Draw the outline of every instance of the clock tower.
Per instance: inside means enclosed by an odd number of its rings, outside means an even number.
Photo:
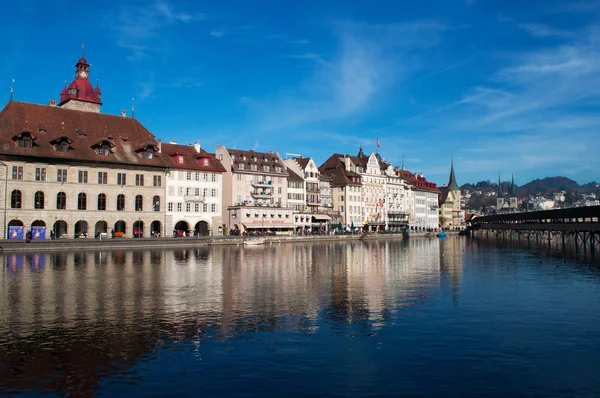
[[[70,83],[68,87],[66,85],[61,92],[59,106],[66,109],[71,109],[83,111],[100,113],[101,104],[101,92],[97,84],[94,89],[89,80],[89,71],[90,65],[84,57],[84,48],[82,45],[82,56],[75,65],[76,71],[75,79]]]

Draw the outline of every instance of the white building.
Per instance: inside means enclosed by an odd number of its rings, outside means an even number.
[[[220,161],[213,155],[201,149],[199,141],[192,146],[179,145],[173,142],[169,144],[159,144],[159,150],[170,167],[167,177],[167,191],[166,198],[167,202],[166,223],[168,227],[167,232],[179,236],[205,236],[222,234],[222,206],[223,180],[222,176],[226,171]]]

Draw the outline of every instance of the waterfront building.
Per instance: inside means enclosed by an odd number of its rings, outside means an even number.
[[[319,167],[319,171],[331,181],[332,200],[333,212],[339,214],[338,219],[341,226],[347,230],[354,228],[362,228],[363,219],[362,178],[358,171],[360,166],[349,155],[334,154]]]
[[[214,236],[222,234],[222,203],[223,181],[222,176],[226,170],[218,159],[213,155],[202,149],[198,141],[191,145],[180,145],[174,142],[168,144],[159,142],[158,147],[169,168],[166,181],[166,217],[167,231],[175,236]]]
[[[14,237],[22,237],[24,230],[35,230],[32,239],[56,237],[93,237],[114,231],[115,236],[147,236],[164,233],[164,209],[166,164],[158,150],[156,139],[132,114],[129,118],[124,110],[120,116],[99,113],[102,105],[99,85],[94,88],[89,81],[90,63],[82,56],[76,64],[76,78],[62,89],[59,103],[52,99],[47,106],[10,100],[0,114],[0,171],[5,184],[0,184],[1,200],[3,204],[1,238]]]
[[[222,164],[226,171],[223,175],[223,195],[222,216],[223,220],[231,234],[256,233],[291,233],[294,228],[292,215],[294,208],[288,207],[287,198],[287,187],[288,171],[281,157],[275,152],[258,152],[251,150],[230,149],[223,146],[217,146],[215,153],[216,157]]]
[[[362,193],[363,203],[362,207],[363,213],[362,224],[365,230],[374,232],[377,231],[382,232],[385,230],[387,222],[387,215],[385,203],[386,190],[385,186],[386,182],[386,175],[382,172],[380,164],[380,155],[372,153],[368,156],[365,155],[361,147],[356,158],[352,159],[358,164],[358,171],[362,178]]]
[[[409,171],[404,169],[397,170],[399,176],[405,180],[410,188],[405,191],[406,199],[405,205],[408,213],[409,223],[410,230],[420,232],[435,229],[439,227],[438,205],[440,190],[435,183],[429,182],[422,173],[414,174]]]
[[[452,160],[448,185],[440,188],[439,203],[439,208],[440,226],[443,228],[460,228],[464,226],[464,213],[461,212],[461,199],[462,197],[460,188],[456,182],[453,164]]]
[[[386,179],[385,186],[385,199],[384,203],[387,216],[386,223],[386,230],[393,232],[401,232],[407,230],[409,226],[409,206],[408,208],[409,198],[410,186],[406,180],[400,176],[399,170],[393,167],[391,163],[381,162],[382,172]]]
[[[295,215],[295,225],[301,220],[304,230],[319,231],[324,233],[330,230],[331,218],[331,188],[328,179],[321,180],[322,175],[312,158],[306,158],[300,157],[288,159],[284,161],[291,175],[296,173],[303,181],[303,193],[304,201],[301,214]],[[324,191],[326,204],[322,205],[320,192],[322,187]],[[288,181],[288,200],[290,200],[290,184]],[[295,229],[298,231],[298,224]]]
[[[518,211],[518,198],[514,181],[514,174],[511,182],[510,195],[503,195],[501,185],[501,180],[499,174],[498,183],[498,188],[496,202],[497,202],[496,209],[498,214],[515,212]]]

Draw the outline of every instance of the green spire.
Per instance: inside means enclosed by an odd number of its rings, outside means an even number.
[[[455,190],[461,190],[456,182],[453,164],[453,159],[452,157],[451,164],[451,168],[449,181],[448,186],[449,189],[454,191]]]

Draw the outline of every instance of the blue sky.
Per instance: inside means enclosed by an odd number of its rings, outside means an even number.
[[[5,4],[0,19],[1,38],[0,89],[8,100],[11,78],[15,78],[16,100],[39,103],[58,98],[64,80],[70,81],[84,42],[93,80],[100,79],[105,113],[118,114],[135,100],[136,117],[158,137],[186,144],[199,140],[204,148],[212,152],[217,145],[246,149],[295,153],[314,158],[319,164],[334,152],[356,154],[361,144],[366,152],[376,151],[376,138],[381,142],[380,154],[399,166],[404,155],[407,169],[424,173],[432,181],[446,184],[452,153],[459,184],[497,178],[499,171],[507,181],[513,172],[518,185],[545,176],[566,175],[581,183],[599,179],[600,101],[600,1],[474,0],[405,1],[360,0],[318,1],[245,0],[197,1],[166,0],[133,2],[108,0],[101,2],[59,1],[27,1]]]

